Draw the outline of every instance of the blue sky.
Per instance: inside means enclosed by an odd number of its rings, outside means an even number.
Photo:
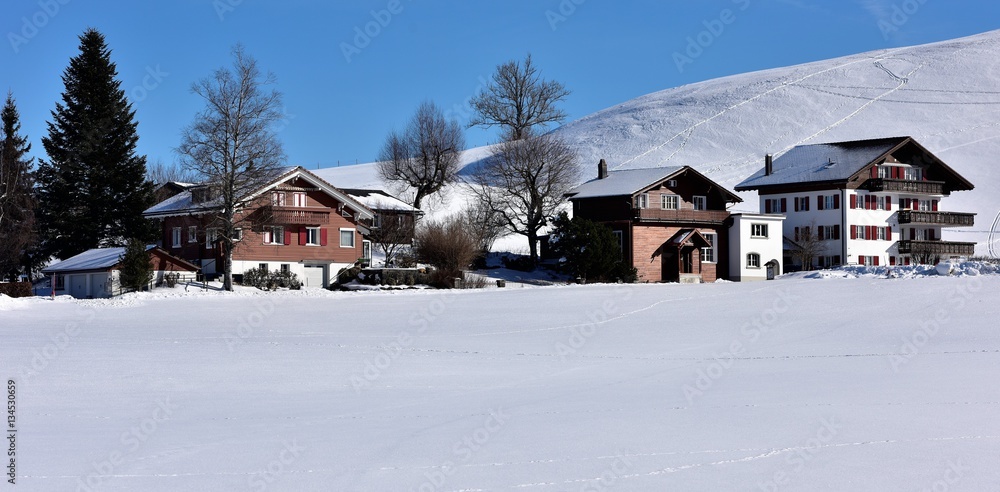
[[[1000,3],[962,0],[718,0],[700,1],[518,0],[447,1],[395,0],[353,1],[176,0],[156,2],[57,0],[9,0],[0,24],[5,42],[0,48],[0,82],[14,92],[35,157],[45,158],[41,140],[63,88],[61,76],[70,58],[78,53],[78,36],[89,26],[105,33],[121,80],[136,109],[140,136],[139,150],[153,162],[173,163],[182,128],[189,124],[204,103],[189,91],[192,83],[231,61],[230,48],[239,42],[279,79],[277,88],[285,94],[286,118],[280,132],[290,163],[312,168],[372,161],[390,129],[401,128],[421,101],[431,99],[460,121],[468,121],[467,101],[500,63],[531,53],[545,77],[563,82],[572,92],[563,106],[573,120],[647,93],[722,76],[797,64],[878,49],[945,40],[1000,28]],[[471,128],[466,135],[470,148],[495,141],[495,132]]]

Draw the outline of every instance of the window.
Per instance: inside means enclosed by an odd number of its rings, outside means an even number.
[[[932,211],[932,202],[929,200],[919,200],[919,211]]]
[[[243,232],[241,228],[235,228],[232,240],[235,242],[242,240],[243,236]]]
[[[55,284],[54,289],[57,290],[65,290],[65,280],[66,276],[64,275],[54,275],[55,280]]]
[[[263,244],[281,245],[284,244],[284,226],[272,226],[270,227],[265,227],[263,233]]]
[[[764,202],[765,213],[772,214],[785,213],[786,211],[785,199],[765,199]]]
[[[179,226],[172,229],[172,247],[177,248],[181,247],[182,230]]]
[[[293,207],[306,207],[307,205],[306,197],[306,193],[302,192],[294,192],[293,195]]]
[[[828,195],[824,197],[824,209],[827,210],[839,209],[839,202],[837,195]]]
[[[760,255],[756,253],[748,253],[746,260],[746,268],[760,268]]]
[[[355,229],[340,229],[340,246],[344,248],[355,248]]]
[[[679,197],[676,195],[671,195],[665,194],[661,196],[661,208],[665,210],[679,210]]]
[[[878,174],[878,178],[889,179],[892,177],[892,173],[893,167],[887,166],[877,166]]]
[[[648,201],[649,197],[648,193],[644,193],[636,196],[635,199],[635,208],[642,209],[648,208]]]
[[[878,227],[877,229],[876,227],[877,239],[880,240],[887,240],[886,234],[887,230],[887,228],[883,227]]]
[[[285,206],[285,192],[272,192],[271,196],[272,206]]]
[[[832,226],[821,226],[818,228],[819,238],[821,240],[840,240],[840,225],[834,225]]]
[[[368,240],[363,240],[362,257],[370,260],[372,257],[372,242]]]
[[[914,168],[905,168],[904,173],[904,179],[914,181],[918,181],[922,180],[922,172],[921,168]]]
[[[317,246],[321,245],[321,237],[320,228],[310,227],[306,229],[306,245]]]
[[[859,239],[863,240],[867,239],[867,232],[868,228],[865,226],[854,226],[855,230],[854,237],[851,239]]]
[[[694,210],[707,210],[707,198],[704,196],[693,196],[692,201]]]
[[[751,224],[751,238],[768,238],[768,224]]]
[[[703,236],[707,239],[710,244],[710,246],[701,249],[701,261],[707,263],[716,263],[716,253],[717,235],[713,233],[704,233]]]
[[[264,272],[267,272],[268,270],[268,264],[266,263],[260,263],[257,268]]]
[[[188,229],[188,242],[190,243],[197,242],[197,226],[189,226]]]
[[[207,249],[213,249],[215,244],[219,237],[219,229],[212,228],[210,229],[206,229],[206,245],[205,245]]]
[[[794,197],[794,207],[795,211],[809,211],[810,209],[809,205],[810,201],[809,197],[808,196],[804,197]]]
[[[290,264],[281,264],[280,267],[280,271],[283,273],[290,273]]]

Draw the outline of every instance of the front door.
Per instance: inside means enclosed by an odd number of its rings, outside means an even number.
[[[661,282],[679,282],[680,276],[680,271],[679,258],[676,250],[665,246],[661,250]]]

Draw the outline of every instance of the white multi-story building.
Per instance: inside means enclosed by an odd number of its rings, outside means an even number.
[[[735,281],[770,280],[783,273],[783,221],[785,217],[779,214],[761,214],[735,213],[730,216],[728,240],[729,262],[729,279]]]
[[[940,201],[955,191],[973,190],[971,183],[909,136],[883,139],[799,146],[774,159],[769,155],[765,160],[765,167],[738,185],[736,191],[756,190],[760,194],[760,212],[786,214],[783,230],[788,248],[813,249],[815,253],[812,266],[826,267],[844,264],[885,265],[904,265],[914,263],[934,263],[944,258],[974,255],[975,243],[943,241],[943,230],[949,227],[973,227],[975,214],[943,211]],[[792,262],[801,269],[801,262]]]

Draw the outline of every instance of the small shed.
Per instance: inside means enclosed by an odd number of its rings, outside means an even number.
[[[54,295],[68,295],[78,298],[106,298],[121,294],[121,287],[119,279],[121,259],[125,252],[124,246],[114,248],[95,248],[44,268],[41,272],[52,278]],[[151,244],[147,249],[154,272],[154,283],[161,281],[167,273],[176,273],[185,276],[193,276],[200,270],[196,265],[171,255],[164,250]]]

